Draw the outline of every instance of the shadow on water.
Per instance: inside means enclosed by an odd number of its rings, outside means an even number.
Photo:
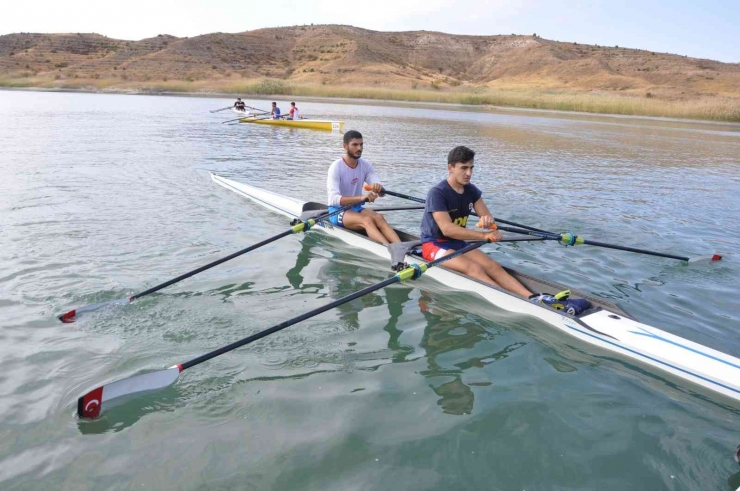
[[[732,491],[740,490],[740,472],[737,472],[728,478],[728,489]]]
[[[441,377],[454,379],[438,385],[429,384],[431,388],[440,398],[438,404],[446,414],[460,415],[471,414],[474,404],[474,393],[470,386],[489,386],[490,382],[465,383],[462,378],[467,370],[481,368],[506,358],[513,352],[527,344],[522,342],[513,342],[503,348],[482,356],[465,357],[475,353],[474,347],[480,343],[495,341],[500,331],[492,330],[490,325],[484,326],[481,318],[461,312],[453,313],[437,305],[432,293],[422,289],[418,302],[420,310],[427,322],[421,345],[426,350],[428,369],[419,374],[432,379]],[[439,361],[443,356],[456,351],[463,355],[464,359],[447,366]]]
[[[486,304],[482,307],[483,300],[458,293],[445,295],[422,288],[420,283],[395,286],[363,296],[337,308],[338,332],[351,332],[361,328],[361,315],[380,314],[371,308],[387,305],[388,319],[381,319],[384,331],[388,334],[387,349],[359,355],[358,359],[372,362],[375,370],[389,361],[396,363],[410,362],[416,346],[403,342],[404,326],[417,313],[423,317],[423,332],[418,349],[424,350],[427,369],[417,373],[431,381],[429,387],[439,398],[437,404],[443,413],[451,415],[471,415],[475,404],[475,387],[489,387],[493,382],[478,379],[474,381],[466,380],[466,372],[482,368],[506,359],[533,339],[555,349],[558,356],[542,359],[557,372],[566,373],[576,371],[579,365],[591,366],[604,365],[631,378],[639,378],[643,384],[656,386],[664,392],[680,392],[702,402],[725,409],[731,409],[653,373],[619,359],[589,352],[549,329],[540,329],[540,324],[523,321],[522,316],[508,314]],[[335,241],[315,234],[302,235],[295,263],[285,274],[288,284],[277,289],[290,295],[306,293],[324,302],[348,295],[372,283],[388,277],[393,273],[376,267],[375,262],[370,266],[351,251],[337,252]],[[149,413],[174,411],[190,402],[189,391],[176,385],[159,392],[123,402],[108,410],[100,421],[78,421],[79,431],[85,435],[120,431],[131,426]],[[227,298],[231,295],[249,293],[256,283],[247,282],[240,284],[229,284],[207,291]],[[228,390],[236,384],[308,377],[307,372],[227,382],[221,389]],[[319,362],[329,363],[336,362],[337,353],[330,350],[319,354]],[[311,267],[319,265],[318,282],[304,283]],[[509,331],[525,335],[513,340],[504,334]],[[327,259],[321,252],[328,252],[332,257]],[[475,348],[482,343],[485,352]],[[491,310],[496,320],[491,320]]]

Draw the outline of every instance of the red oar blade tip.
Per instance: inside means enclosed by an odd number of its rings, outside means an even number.
[[[78,315],[100,309],[104,307],[115,305],[124,305],[129,303],[133,300],[131,296],[126,298],[118,299],[99,303],[77,308],[59,316],[58,319],[64,323],[74,323],[77,319]]]
[[[149,392],[167,387],[177,380],[182,369],[181,365],[176,365],[167,369],[135,376],[120,380],[98,387],[78,398],[77,413],[81,419],[93,419],[98,418],[103,409],[113,406],[130,398]]]
[[[692,263],[704,261],[708,261],[713,262],[722,260],[723,256],[719,254],[714,254],[712,255],[708,255],[696,256],[688,259],[688,263]]]

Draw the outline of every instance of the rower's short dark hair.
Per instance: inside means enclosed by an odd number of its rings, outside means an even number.
[[[468,162],[474,159],[475,153],[472,149],[464,146],[457,146],[450,151],[448,155],[448,164],[453,166],[458,163]]]
[[[290,105],[294,106],[297,104],[295,102],[291,102]]]
[[[344,133],[343,142],[345,144],[349,144],[352,139],[361,139],[363,138],[362,134],[358,131],[354,130],[348,130],[348,131]]]

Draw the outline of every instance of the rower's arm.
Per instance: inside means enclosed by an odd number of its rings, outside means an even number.
[[[469,230],[459,225],[457,225],[452,221],[448,212],[446,211],[442,211],[438,212],[433,212],[432,215],[444,236],[453,239],[478,241],[487,239],[488,232],[478,232],[473,230]]]
[[[495,223],[494,219],[491,213],[482,198],[480,198],[474,203],[473,207],[481,222],[483,222],[485,227]],[[484,217],[490,217],[487,219]],[[489,221],[489,223],[485,222]]]
[[[332,166],[329,171],[327,179],[328,201],[329,206],[345,206],[351,204],[357,204],[365,201],[365,196],[342,196],[340,192],[340,176],[338,170]]]

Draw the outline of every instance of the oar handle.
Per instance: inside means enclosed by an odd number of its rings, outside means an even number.
[[[496,223],[493,223],[488,226],[489,227],[484,227],[483,222],[481,221],[479,221],[476,225],[477,228],[483,228],[493,230],[498,230],[498,227]]]

